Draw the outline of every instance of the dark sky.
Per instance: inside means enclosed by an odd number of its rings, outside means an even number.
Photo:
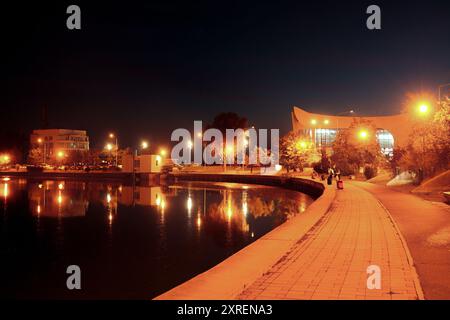
[[[101,2],[75,1],[36,2],[32,4],[2,5],[1,29],[2,35],[2,90],[0,112],[3,128],[27,131],[40,126],[40,110],[44,105],[48,107],[50,127],[88,129],[93,146],[102,147],[109,129],[119,133],[121,145],[131,145],[146,137],[153,145],[169,141],[171,130],[180,127],[192,128],[193,120],[211,121],[214,115],[223,111],[234,111],[248,118],[250,123],[262,128],[280,128],[283,133],[290,129],[290,111],[294,104],[315,112],[336,113],[352,108],[361,114],[391,114],[399,112],[406,93],[423,90],[436,91],[438,84],[450,82],[450,0],[406,1],[230,1],[191,1]],[[82,30],[70,32],[66,27],[66,7],[71,4],[79,4],[82,12]],[[382,30],[372,32],[366,28],[366,7],[377,3],[382,9]]]

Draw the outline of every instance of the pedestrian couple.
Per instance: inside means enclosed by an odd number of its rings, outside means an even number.
[[[339,168],[336,168],[336,166],[332,166],[334,167],[330,167],[328,171],[328,177],[327,181],[328,185],[331,185],[332,183],[333,177],[337,180],[335,181],[340,181],[341,179],[341,173]]]

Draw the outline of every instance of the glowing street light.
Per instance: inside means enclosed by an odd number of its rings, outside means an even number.
[[[306,149],[307,147],[307,143],[304,141],[298,141],[296,144],[297,149],[301,150],[302,149]]]
[[[316,119],[312,119],[311,122],[312,125],[316,125],[317,124],[317,120]]]
[[[326,125],[330,124],[329,123],[329,120],[327,119],[326,119],[322,122]]]
[[[117,136],[113,133],[109,133],[109,138],[111,139],[115,139],[115,164],[117,167],[118,163],[118,140]],[[109,151],[113,150],[112,149],[112,145],[110,149],[108,148]]]
[[[148,147],[148,142],[146,141],[142,141],[141,144],[141,148],[143,149],[147,149]]]
[[[161,149],[160,151],[160,155],[163,157],[165,157],[167,153],[165,149]]]
[[[105,148],[109,151],[112,151],[113,147],[114,146],[110,143],[106,144]]]
[[[424,103],[423,103],[419,105],[418,110],[420,114],[424,114],[428,113],[429,109],[428,105]]]
[[[43,164],[45,164],[46,160],[46,145],[47,144],[43,143],[43,139],[42,138],[38,138],[37,140],[38,144],[43,146]]]
[[[57,153],[57,157],[61,159],[63,158],[65,154],[64,153],[63,151],[60,151]]]
[[[363,139],[364,141],[368,136],[368,132],[365,130],[360,130],[358,134],[359,138]]]

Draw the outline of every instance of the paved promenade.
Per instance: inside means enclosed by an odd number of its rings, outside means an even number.
[[[356,186],[361,187],[368,191],[381,201],[388,210],[396,222],[407,243],[414,261],[426,299],[449,299],[450,293],[450,206],[440,202],[430,202],[413,195],[394,191],[390,188],[363,182],[353,182]]]
[[[353,184],[346,182],[344,190],[338,191],[334,203],[320,224],[302,238],[274,266],[237,296],[238,299],[400,299],[422,299],[421,288],[407,248],[389,214],[372,194]],[[366,270],[369,265],[378,265],[381,269],[381,289],[367,289],[367,275]]]

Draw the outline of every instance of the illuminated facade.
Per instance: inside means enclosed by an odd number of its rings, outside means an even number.
[[[89,138],[86,131],[82,130],[60,129],[41,129],[39,130],[33,130],[30,136],[30,144],[31,148],[42,148],[44,154],[46,159],[53,158],[60,152],[67,154],[73,151],[89,151]]]
[[[306,111],[295,106],[292,111],[292,125],[294,131],[302,131],[311,137],[311,141],[318,147],[330,147],[334,141],[338,131],[349,127],[355,118],[368,120],[372,122],[377,129],[377,138],[383,153],[387,155],[392,155],[394,146],[404,146],[406,145],[413,126],[410,118],[407,113],[389,116],[336,116],[312,113]]]

